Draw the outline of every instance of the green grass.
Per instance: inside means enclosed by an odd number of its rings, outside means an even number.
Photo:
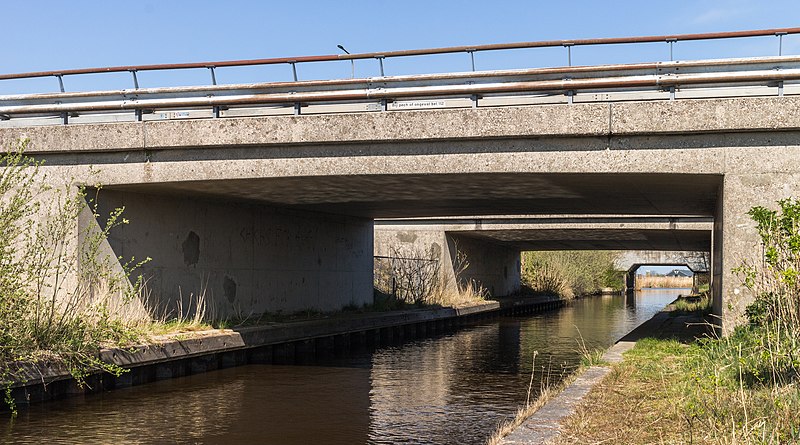
[[[677,315],[689,313],[696,313],[702,315],[709,315],[712,313],[713,305],[712,299],[708,293],[704,293],[697,297],[682,297],[675,301],[672,305],[673,310],[670,314]]]
[[[800,443],[800,392],[796,381],[770,382],[746,377],[747,369],[765,357],[757,352],[760,334],[753,328],[743,328],[730,337],[706,340],[687,345],[675,340],[642,339],[625,355],[622,363],[614,365],[611,375],[599,387],[594,389],[574,415],[567,420],[559,444],[619,443],[624,444],[657,443],[734,444],[777,444]]]

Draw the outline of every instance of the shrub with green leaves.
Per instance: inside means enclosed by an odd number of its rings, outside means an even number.
[[[762,254],[757,262],[746,262],[735,270],[741,277],[745,286],[749,289],[754,299],[745,312],[750,325],[738,329],[748,331],[748,342],[744,343],[745,353],[742,360],[745,367],[745,377],[756,382],[783,383],[800,379],[800,281],[798,277],[800,270],[800,201],[791,198],[778,201],[778,210],[771,210],[760,206],[752,208],[748,213],[755,223],[761,243]]]
[[[26,142],[21,142],[0,155],[0,290],[0,381],[5,386],[6,399],[13,411],[10,390],[14,381],[26,378],[22,369],[54,364],[68,368],[79,384],[84,384],[86,375],[99,370],[119,374],[124,370],[114,365],[100,361],[97,354],[100,347],[131,343],[138,337],[135,325],[146,317],[146,311],[131,311],[124,317],[119,309],[136,306],[142,283],[141,277],[131,282],[130,275],[141,264],[132,260],[121,267],[117,259],[101,251],[111,229],[127,222],[122,216],[123,209],[117,209],[110,214],[102,227],[90,224],[86,229],[79,229],[78,222],[81,212],[91,212],[94,222],[99,217],[93,199],[88,198],[84,188],[67,185],[60,187],[48,185],[40,163],[25,155]]]

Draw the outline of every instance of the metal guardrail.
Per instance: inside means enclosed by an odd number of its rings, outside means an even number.
[[[573,46],[667,42],[766,36],[777,36],[781,54],[783,35],[800,33],[800,27],[764,30],[682,35],[548,41],[439,48],[387,52],[178,64],[125,66],[0,75],[0,81],[39,77],[57,77],[61,92],[53,93],[0,96],[0,126],[41,124],[243,116],[255,115],[402,110],[407,109],[494,106],[545,103],[572,103],[584,101],[646,100],[745,95],[784,95],[784,83],[791,84],[790,94],[795,94],[795,82],[800,80],[800,56],[786,56],[682,62],[678,61],[592,66],[570,66],[549,68],[491,71],[474,71],[474,53],[480,51],[562,46],[568,50]],[[466,52],[471,56],[473,72],[404,76],[384,76],[383,58],[452,53]],[[376,59],[381,63],[381,77],[311,81],[297,81],[296,64],[326,61]],[[248,84],[216,85],[215,68],[289,63],[292,67],[294,81]],[[195,87],[139,88],[136,71],[173,69],[209,68],[213,85]],[[63,76],[105,73],[131,71],[134,82],[134,89],[87,92],[64,92]]]

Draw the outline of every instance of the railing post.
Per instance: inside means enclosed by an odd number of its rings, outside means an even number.
[[[215,67],[213,66],[209,66],[208,68],[210,71],[212,83],[212,85],[217,85],[217,80],[215,74]]]
[[[666,41],[669,45],[669,51],[670,59],[668,60],[672,61],[674,60],[673,55],[673,45],[676,41],[677,43],[677,38],[668,38],[670,39],[666,39]]]
[[[783,36],[787,34],[786,32],[776,32],[775,35],[776,36],[778,37],[779,43],[779,48],[778,55],[781,56],[782,56],[782,44]]]
[[[474,109],[478,108],[478,95],[476,94],[472,94],[471,97],[472,104],[472,108]]]
[[[139,89],[139,85],[138,81],[137,74],[136,70],[130,70],[130,72],[132,75],[132,77],[134,85],[134,89]]]
[[[135,121],[140,122],[143,120],[142,114],[143,115],[142,109],[138,108],[134,110],[135,117]]]
[[[380,75],[381,77],[385,77],[384,69],[384,65],[383,61],[385,57],[381,55],[382,56],[376,56],[377,61],[378,59],[379,65]]]
[[[57,79],[58,79],[60,92],[64,93],[65,91],[63,80],[63,75],[59,74],[56,75]]]
[[[474,54],[475,50],[471,49],[467,49],[466,52],[469,53],[471,62],[471,69],[474,73],[475,69],[475,63]]]
[[[292,69],[293,79],[295,82],[298,81],[298,77],[296,67],[296,61],[289,61],[288,63],[290,64]]]
[[[571,59],[571,47],[574,46],[574,43],[571,43],[567,42],[569,43],[564,43],[563,46],[567,49],[568,61],[568,66],[572,66]]]

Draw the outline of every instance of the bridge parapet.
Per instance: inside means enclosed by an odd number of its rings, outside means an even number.
[[[800,27],[738,32],[532,42],[366,53],[212,62],[90,68],[0,75],[0,81],[7,82],[19,79],[49,77],[58,79],[59,92],[0,96],[0,126],[216,118],[273,115],[397,111],[437,108],[471,108],[516,105],[644,100],[672,100],[684,98],[744,96],[780,96],[800,93],[800,56],[782,56],[781,40],[784,35],[800,33]],[[682,61],[672,61],[672,43],[683,41],[765,36],[779,37],[779,57],[768,57]],[[572,66],[571,47],[581,45],[633,44],[643,42],[667,42],[670,47],[670,61],[589,66]],[[475,52],[560,46],[566,48],[568,66],[530,69],[475,71]],[[386,76],[383,63],[385,58],[454,53],[469,54],[472,71],[419,75]],[[358,60],[375,58],[380,67],[379,77],[300,81],[297,72],[297,64]],[[215,69],[236,66],[271,65],[282,64],[291,66],[292,81],[218,85]],[[143,71],[180,70],[184,69],[209,69],[211,84],[202,86],[140,88],[137,73]],[[86,92],[67,92],[63,77],[128,71],[132,76],[133,88]]]

